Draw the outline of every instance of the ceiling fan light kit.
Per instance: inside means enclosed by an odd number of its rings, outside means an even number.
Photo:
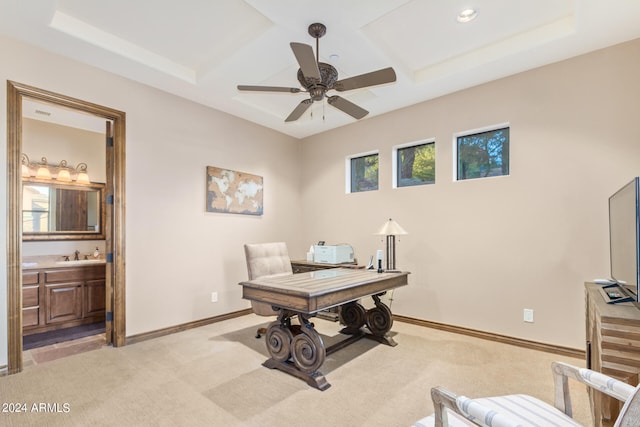
[[[296,77],[303,88],[247,85],[237,85],[238,90],[247,91],[279,92],[292,93],[307,92],[310,98],[300,102],[285,120],[285,122],[295,121],[303,115],[313,102],[327,99],[327,103],[356,119],[361,119],[367,115],[368,111],[342,97],[336,95],[330,96],[326,95],[329,90],[344,91],[368,87],[397,81],[395,71],[390,67],[341,80],[338,80],[338,71],[331,65],[319,61],[319,39],[326,34],[326,26],[320,23],[313,23],[308,28],[309,34],[316,39],[316,48],[315,57],[312,47],[303,43],[292,42],[290,45],[299,67]]]

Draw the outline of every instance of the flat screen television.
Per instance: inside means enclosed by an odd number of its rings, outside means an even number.
[[[640,289],[640,207],[639,202],[640,178],[636,177],[609,197],[609,224],[610,246],[610,272],[615,285],[620,291],[620,298],[613,298],[612,302],[639,301]]]

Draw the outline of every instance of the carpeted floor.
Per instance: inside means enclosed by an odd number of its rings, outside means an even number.
[[[104,322],[94,323],[67,328],[41,333],[23,336],[23,350],[29,350],[58,343],[74,340],[85,337],[105,333],[105,326]]]
[[[583,360],[541,352],[399,322],[394,322],[393,331],[397,347],[390,347],[365,339],[328,356],[321,369],[332,386],[322,393],[299,379],[261,366],[268,356],[263,339],[254,339],[256,326],[268,324],[263,317],[250,315],[118,348],[106,347],[62,359],[27,367],[22,373],[0,378],[0,394],[2,402],[25,403],[28,410],[22,413],[0,413],[0,426],[196,426],[252,427],[287,426],[394,427],[408,426],[433,411],[429,393],[432,387],[441,386],[470,397],[525,392],[548,402],[553,401],[553,384],[550,365],[555,359],[583,367]],[[578,385],[572,389],[575,418],[585,426],[592,426],[586,389]],[[337,323],[316,319],[315,324],[327,345],[339,338]],[[46,411],[32,411],[34,404],[49,404]]]

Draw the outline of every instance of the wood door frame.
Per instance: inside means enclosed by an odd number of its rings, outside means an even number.
[[[25,98],[84,112],[113,122],[112,131],[112,146],[107,149],[107,184],[106,193],[110,200],[107,206],[106,231],[106,252],[112,254],[112,260],[106,264],[106,290],[107,308],[112,302],[112,344],[117,347],[126,345],[125,302],[125,133],[126,116],[124,112],[8,80],[7,85],[7,196],[8,206],[7,229],[7,258],[8,374],[18,373],[23,369],[22,351],[22,226],[21,201],[22,191],[21,164],[22,142],[22,102]]]

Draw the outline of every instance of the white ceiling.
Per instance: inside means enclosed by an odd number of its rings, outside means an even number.
[[[327,34],[320,39],[320,60],[335,66],[341,79],[392,66],[398,75],[396,83],[339,93],[344,97],[369,111],[367,118],[536,67],[640,37],[640,0],[233,0],[111,0],[102,2],[83,0],[0,0],[0,33],[268,127],[297,138],[301,138],[352,123],[356,120],[324,102],[316,102],[297,122],[285,123],[284,119],[307,94],[301,93],[238,92],[237,84],[300,87],[296,78],[298,66],[289,45],[293,40],[315,46],[315,41],[306,30],[311,23],[320,22],[327,26]],[[478,15],[474,21],[463,25],[456,21],[457,13],[468,7],[476,8]]]

